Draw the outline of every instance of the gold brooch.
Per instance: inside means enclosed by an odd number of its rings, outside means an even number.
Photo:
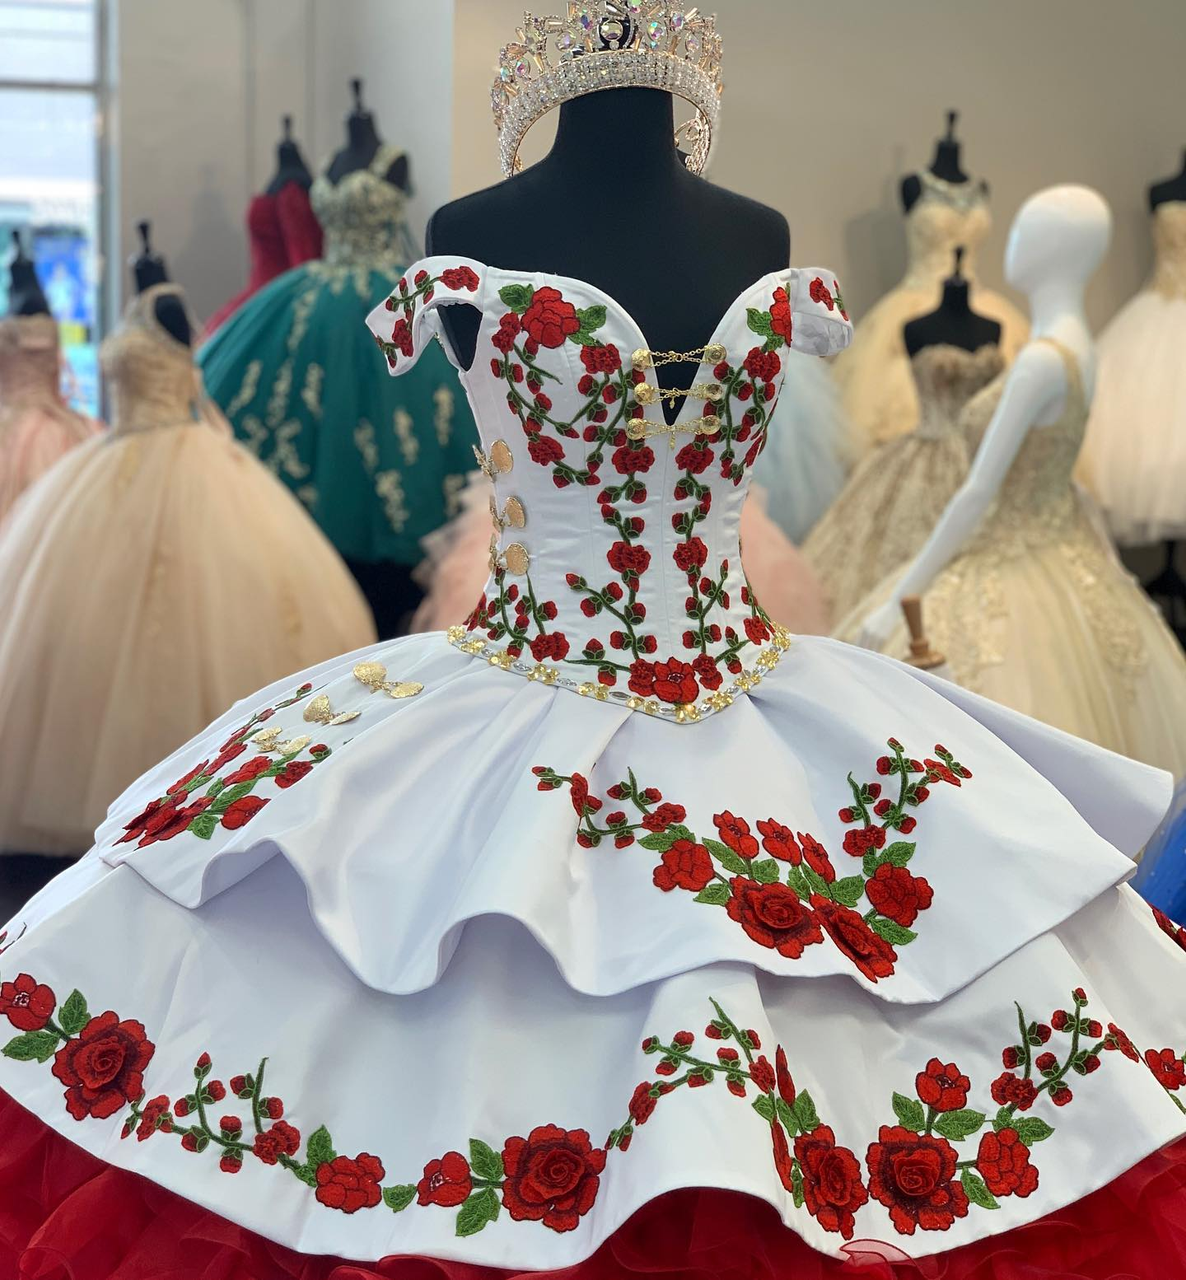
[[[339,714],[334,712],[328,696],[323,694],[313,700],[305,710],[304,717],[306,722],[319,724],[323,726],[334,727],[350,723],[359,718],[362,712],[354,711]]]
[[[405,699],[415,697],[423,691],[423,685],[415,682],[396,682],[388,681],[386,668],[378,662],[364,662],[356,665],[353,670],[355,678],[374,693],[384,693],[394,699]]]
[[[279,741],[285,731],[281,727],[268,730],[262,730],[251,737],[250,741],[264,754],[296,755],[312,742],[312,738],[308,736],[301,736],[285,742]]]

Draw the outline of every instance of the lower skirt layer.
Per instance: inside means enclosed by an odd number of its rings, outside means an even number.
[[[847,1263],[818,1254],[786,1227],[768,1204],[737,1193],[689,1190],[658,1197],[641,1210],[585,1263],[550,1274],[561,1280],[620,1280],[635,1275],[673,1280],[999,1280],[1127,1280],[1186,1275],[1186,1139],[1150,1157],[1107,1186],[1066,1209],[1011,1232],[920,1261],[888,1257],[893,1246],[851,1244]],[[140,1177],[109,1166],[68,1142],[0,1091],[0,1280],[511,1280],[518,1273],[430,1259],[393,1257],[370,1265],[302,1255],[262,1238]]]

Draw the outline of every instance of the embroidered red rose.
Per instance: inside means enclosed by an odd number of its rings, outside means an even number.
[[[860,1162],[851,1150],[836,1145],[834,1132],[829,1126],[820,1124],[812,1133],[798,1136],[794,1144],[794,1154],[800,1165],[806,1207],[824,1230],[839,1233],[846,1240],[853,1238],[856,1213],[870,1198],[863,1182]]]
[[[677,566],[684,572],[693,572],[703,567],[707,560],[708,550],[704,542],[698,537],[694,537],[676,546],[673,557]]]
[[[1133,1043],[1126,1033],[1114,1023],[1108,1023],[1108,1033],[1105,1039],[1105,1049],[1112,1051],[1120,1051],[1125,1056],[1134,1061],[1140,1061],[1140,1056]]]
[[[933,899],[933,891],[927,880],[913,876],[906,868],[884,863],[866,883],[866,893],[871,904],[881,915],[905,927],[912,926],[920,912],[930,907]]]
[[[1020,1139],[1016,1129],[1005,1128],[998,1132],[987,1132],[982,1136],[977,1156],[976,1166],[988,1189],[995,1196],[1016,1195],[1021,1198],[1027,1197],[1037,1188],[1039,1179],[1038,1170],[1029,1163],[1030,1155],[1029,1149]]]
[[[274,779],[278,788],[287,789],[291,787],[311,772],[313,768],[312,762],[295,760],[289,762],[284,768],[283,772]]]
[[[804,859],[815,872],[828,883],[834,883],[836,879],[836,872],[826,851],[822,845],[810,835],[805,833],[799,833],[799,840]]]
[[[811,904],[821,923],[839,950],[851,959],[861,973],[874,982],[893,975],[897,954],[890,944],[874,932],[858,913],[817,894],[812,897]]]
[[[768,383],[773,381],[781,371],[782,365],[782,360],[776,353],[764,351],[760,348],[753,348],[744,361],[744,369],[756,383]]]
[[[563,298],[559,291],[551,287],[543,287],[535,291],[531,304],[521,318],[522,327],[534,341],[543,347],[554,349],[562,346],[566,340],[580,330],[580,321],[574,306]]]
[[[443,1157],[429,1161],[424,1167],[423,1175],[417,1186],[417,1203],[422,1206],[433,1205],[450,1208],[460,1205],[468,1198],[474,1188],[469,1163],[459,1152],[448,1152]]]
[[[776,1119],[771,1125],[774,1163],[782,1184],[787,1191],[794,1192],[793,1165],[787,1137],[781,1124]]]
[[[171,786],[168,790],[168,795],[173,796],[185,790],[189,784],[202,775],[206,768],[207,762],[204,761]]]
[[[793,340],[793,322],[792,309],[788,289],[779,286],[774,292],[774,299],[770,311],[773,331],[790,346]]]
[[[719,689],[723,682],[723,678],[715,660],[706,654],[701,654],[693,660],[692,667],[702,688],[711,692]]]
[[[902,1234],[913,1235],[918,1228],[925,1230],[948,1230],[956,1218],[966,1217],[968,1210],[967,1194],[955,1178],[958,1159],[955,1149],[948,1140],[914,1132],[899,1126],[881,1126],[878,1141],[869,1146],[866,1159],[869,1173],[869,1190],[872,1196],[886,1206],[895,1227]]]
[[[241,828],[253,819],[270,801],[266,799],[253,796],[247,796],[233,802],[222,817],[222,826],[231,830],[236,830]]]
[[[492,337],[492,344],[505,356],[510,354],[515,346],[517,336],[521,331],[521,325],[518,317],[512,313],[508,313],[501,318],[499,328]],[[503,367],[495,361],[496,376],[503,376]]]
[[[19,974],[15,980],[0,984],[0,1016],[5,1016],[14,1027],[23,1032],[34,1032],[43,1030],[56,1008],[56,997],[51,988],[38,982],[28,974]]]
[[[628,445],[615,450],[611,461],[618,474],[627,475],[649,471],[656,461],[654,451],[647,446],[636,448]]]
[[[700,475],[710,466],[715,459],[715,453],[706,446],[699,446],[695,444],[688,444],[679,451],[676,457],[676,465],[681,469],[694,475]]]
[[[530,441],[528,445],[529,456],[537,464],[546,466],[563,460],[565,453],[561,443],[549,437],[535,436]]]
[[[563,633],[556,632],[538,636],[531,642],[530,647],[533,656],[537,662],[554,661],[563,661],[570,650],[569,642]]]
[[[169,1100],[166,1096],[162,1095],[151,1100],[143,1107],[139,1124],[136,1130],[138,1143],[145,1141],[159,1130],[166,1133],[171,1133],[173,1129]]]
[[[700,692],[693,666],[671,659],[665,662],[653,663],[638,659],[631,667],[630,690],[639,696],[646,697],[654,696],[667,703],[682,704],[694,702]]]
[[[775,1074],[774,1069],[765,1055],[761,1055],[750,1065],[750,1073],[752,1081],[758,1089],[765,1093],[771,1093],[775,1088]]]
[[[253,1152],[264,1164],[271,1165],[277,1164],[281,1155],[293,1156],[299,1151],[301,1143],[300,1131],[285,1121],[280,1121],[254,1137]]]
[[[507,1139],[502,1152],[505,1174],[502,1190],[503,1204],[514,1221],[542,1221],[544,1225],[558,1232],[573,1231],[595,1202],[606,1160],[605,1150],[593,1148],[585,1130],[567,1131],[553,1124],[534,1128],[527,1138],[513,1137]]]
[[[570,785],[570,796],[573,807],[578,817],[598,812],[603,806],[602,800],[590,794],[588,780],[578,773],[573,774]]]
[[[776,1050],[776,1078],[778,1090],[781,1098],[789,1106],[793,1106],[796,1100],[797,1093],[793,1080],[790,1074],[785,1049],[780,1044]]]
[[[653,884],[665,891],[681,888],[698,893],[705,888],[715,875],[714,864],[705,846],[686,840],[678,840],[662,856],[662,863],[653,871]]]
[[[132,1020],[121,1021],[115,1013],[109,1011],[90,1019],[77,1038],[70,1039],[56,1054],[52,1070],[55,1077],[65,1085],[66,1109],[73,1118],[80,1121],[86,1118],[106,1119],[143,1094],[143,1074],[155,1052],[155,1046],[147,1039],[143,1024]]]
[[[651,553],[641,546],[634,546],[624,541],[616,541],[607,554],[607,561],[612,568],[623,575],[636,577],[646,572],[651,562]]]
[[[683,823],[687,816],[685,807],[677,804],[662,803],[651,813],[643,817],[642,822],[643,827],[649,831],[656,833],[666,830],[670,826]]]
[[[252,759],[223,780],[227,787],[254,780],[267,771],[271,766],[271,762],[267,756],[261,755]]]
[[[617,347],[611,343],[606,345],[586,345],[581,347],[581,358],[584,365],[590,374],[613,374],[622,368],[621,356]]]
[[[1037,1089],[1031,1080],[1022,1078],[1009,1072],[1005,1072],[993,1081],[990,1090],[992,1098],[1001,1106],[1011,1105],[1020,1110],[1028,1110],[1037,1098]]]
[[[405,357],[412,357],[415,350],[414,341],[411,327],[406,319],[401,316],[394,324],[391,336],[391,344],[397,347]]]
[[[1160,928],[1181,948],[1186,950],[1186,931],[1175,924],[1170,918],[1157,908],[1153,907],[1153,914]]]
[[[821,278],[817,277],[811,281],[809,289],[810,296],[815,303],[822,304],[830,313],[834,308],[834,300],[831,293],[824,284]]]
[[[629,1112],[634,1123],[638,1125],[645,1124],[653,1112],[657,1103],[657,1098],[653,1096],[651,1092],[652,1086],[650,1082],[644,1081],[638,1085],[631,1099],[629,1106]]]
[[[211,775],[219,774],[223,768],[244,753],[247,749],[246,743],[238,740],[233,740],[222,749],[220,753],[209,766],[208,771]]]
[[[790,829],[772,818],[766,821],[757,821],[757,829],[762,837],[762,847],[774,858],[799,865],[802,856]]]
[[[748,822],[744,819],[736,816],[729,811],[714,815],[713,820],[718,832],[720,840],[739,856],[745,859],[752,859],[759,854],[759,843],[751,833]]]
[[[1158,1051],[1151,1049],[1146,1051],[1144,1058],[1146,1064],[1154,1076],[1163,1087],[1170,1091],[1176,1091],[1186,1085],[1186,1064],[1170,1047]]]
[[[862,858],[868,853],[882,848],[886,841],[886,832],[884,828],[877,826],[868,826],[848,831],[844,836],[843,849],[852,856]]]
[[[353,1159],[343,1156],[322,1164],[316,1170],[316,1199],[324,1205],[351,1215],[361,1209],[374,1208],[382,1200],[380,1183],[385,1174],[384,1166],[377,1157],[364,1153]]]
[[[945,763],[928,758],[924,761],[929,781],[941,781],[958,788],[962,787],[961,778],[949,767]]]
[[[928,1063],[926,1069],[915,1078],[918,1096],[923,1103],[937,1112],[955,1111],[966,1107],[970,1085],[968,1077],[962,1075],[955,1064],[944,1064],[937,1058],[932,1058]]]
[[[763,885],[747,877],[737,876],[731,882],[732,895],[726,905],[730,918],[741,925],[747,935],[759,945],[772,949],[791,959],[799,958],[807,946],[822,942],[823,934],[819,922],[788,886],[778,883]]]
[[[744,626],[747,637],[752,644],[759,645],[764,644],[770,637],[770,631],[768,626],[761,618],[752,616],[745,619]]]
[[[455,268],[450,268],[443,271],[440,278],[445,287],[454,291],[466,290],[470,292],[476,292],[480,284],[480,277],[468,266],[463,265]]]

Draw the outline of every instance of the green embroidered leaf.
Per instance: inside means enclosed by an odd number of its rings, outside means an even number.
[[[970,1202],[984,1209],[994,1210],[1000,1207],[998,1202],[993,1196],[980,1176],[970,1168],[963,1170],[961,1182]]]
[[[791,866],[788,870],[787,877],[788,884],[797,893],[801,900],[806,901],[811,897],[811,890],[800,868]]]
[[[910,862],[916,849],[916,843],[903,842],[899,841],[892,844],[884,851],[883,861],[887,860],[895,866],[904,867]]]
[[[993,1125],[994,1131],[999,1133],[1002,1129],[1015,1127],[1015,1119],[1012,1107],[1005,1106],[1000,1109],[993,1120]]]
[[[792,1108],[795,1119],[801,1131],[806,1134],[812,1133],[821,1123],[813,1100],[809,1092],[805,1090],[798,1093]]]
[[[871,929],[886,941],[894,945],[905,945],[915,940],[918,934],[898,924],[883,917],[876,917],[870,924]]]
[[[585,309],[579,309],[577,313],[582,331],[591,334],[605,325],[607,318],[607,307],[599,304]]]
[[[892,1101],[894,1112],[902,1126],[915,1132],[921,1133],[925,1129],[926,1121],[926,1115],[922,1103],[895,1092]]]
[[[531,285],[505,285],[499,292],[500,299],[512,312],[521,315],[530,307],[534,297],[534,290]]]
[[[602,345],[593,333],[583,328],[573,334],[569,335],[569,341],[575,345],[583,347],[593,347]]]
[[[50,1032],[40,1031],[26,1033],[10,1041],[3,1049],[3,1056],[16,1061],[36,1061],[43,1064],[53,1056],[60,1038]]]
[[[776,1113],[779,1119],[792,1136],[797,1132],[798,1120],[792,1107],[780,1097],[775,1102]]]
[[[307,1162],[315,1171],[320,1165],[331,1162],[337,1158],[328,1129],[323,1125],[309,1137],[306,1152]]]
[[[667,852],[676,841],[669,831],[655,833],[651,833],[643,837],[639,842],[640,846],[649,851],[663,853]]]
[[[476,1234],[498,1218],[500,1206],[496,1193],[492,1188],[486,1188],[472,1194],[461,1207],[458,1213],[456,1225],[456,1235],[461,1238]]]
[[[216,814],[207,812],[199,815],[191,821],[188,830],[198,838],[205,840],[211,839],[218,827],[218,818]]]
[[[731,849],[719,841],[708,839],[703,843],[711,855],[729,872],[736,875],[748,875],[750,871],[750,864],[739,856]]]
[[[768,1094],[762,1094],[753,1101],[753,1108],[762,1118],[768,1122],[772,1122],[775,1114],[775,1105],[773,1100]]]
[[[310,1187],[315,1187],[318,1185],[317,1181],[316,1170],[312,1167],[308,1165],[302,1165],[300,1166],[289,1166],[292,1172],[297,1178]]]
[[[732,895],[730,887],[717,881],[707,886],[693,901],[700,903],[723,906],[729,901]]]
[[[407,1184],[383,1188],[382,1193],[384,1204],[394,1212],[398,1213],[407,1208],[416,1197],[417,1189],[415,1184]]]
[[[792,1167],[792,1191],[795,1208],[801,1208],[805,1201],[804,1185],[800,1163],[796,1160]]]
[[[862,864],[864,875],[870,878],[874,876],[881,862],[877,854],[873,852],[865,853]]]
[[[799,869],[811,891],[824,897],[830,897],[829,884],[808,865],[804,862]]]
[[[469,1144],[471,1169],[481,1180],[502,1182],[505,1174],[502,1156],[485,1143],[477,1139],[471,1139]]]
[[[1051,1126],[1041,1119],[1036,1117],[1027,1117],[1019,1120],[1013,1118],[1007,1127],[1011,1127],[1015,1129],[1021,1142],[1028,1146],[1045,1140],[1052,1136],[1055,1131]]]
[[[229,807],[237,801],[248,796],[254,791],[255,781],[247,781],[228,788],[220,793],[216,802],[210,809],[208,813],[220,815],[226,812]]]
[[[221,778],[215,780],[208,789],[206,794],[215,799],[225,789],[226,785],[225,781]]]
[[[856,905],[865,893],[865,878],[861,876],[854,876],[837,881],[832,886],[833,897],[842,904],[850,908]]]
[[[771,317],[768,312],[761,311],[755,308],[749,308],[747,312],[748,326],[754,332],[769,339],[774,336],[774,332]]]
[[[695,837],[693,832],[687,827],[683,825],[673,825],[665,829],[672,836],[673,841],[686,840],[691,842],[695,842]]]
[[[978,1132],[985,1124],[986,1114],[970,1109],[963,1109],[944,1113],[940,1116],[935,1125],[935,1131],[954,1142],[962,1142],[968,1137]]]
[[[750,876],[760,884],[772,884],[780,882],[781,878],[780,869],[778,863],[771,859],[752,862],[750,866]]]
[[[69,1035],[74,1035],[81,1031],[87,1024],[89,1020],[89,1015],[86,1001],[80,991],[74,990],[61,1007],[58,1014],[58,1021],[61,1029]]]

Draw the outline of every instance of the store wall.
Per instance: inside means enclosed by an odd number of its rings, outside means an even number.
[[[712,0],[727,40],[724,126],[712,178],[783,209],[793,224],[795,261],[835,268],[857,313],[899,278],[905,247],[897,194],[900,175],[928,163],[947,108],[960,109],[968,168],[991,183],[996,226],[983,258],[985,280],[1001,285],[1000,265],[1009,221],[1027,195],[1053,182],[1076,181],[1095,185],[1112,204],[1116,222],[1114,249],[1091,291],[1092,319],[1101,324],[1140,284],[1151,260],[1144,192],[1150,181],[1178,170],[1186,137],[1181,102],[1181,54],[1186,45],[1186,7],[1181,0],[1143,0],[1137,5],[1110,0],[998,0],[941,4],[934,0]],[[522,18],[523,0],[455,0],[458,55],[454,87],[454,193],[480,188],[500,178],[488,96],[498,51]],[[639,227],[640,253],[662,232],[658,227]]]
[[[317,171],[342,144],[353,76],[364,77],[367,101],[386,140],[405,147],[412,157],[415,194],[408,215],[417,238],[430,211],[447,198],[451,187],[452,5],[446,0],[200,0],[116,0],[113,33],[116,82],[111,123],[116,167],[114,254],[120,263],[135,251],[135,221],[146,216],[154,221],[157,245],[168,257],[174,278],[186,286],[197,314],[206,316],[243,286],[248,269],[243,219],[250,196],[265,186],[272,173],[282,114],[291,113],[311,166]],[[117,265],[121,284],[117,299],[126,293],[127,273]]]

